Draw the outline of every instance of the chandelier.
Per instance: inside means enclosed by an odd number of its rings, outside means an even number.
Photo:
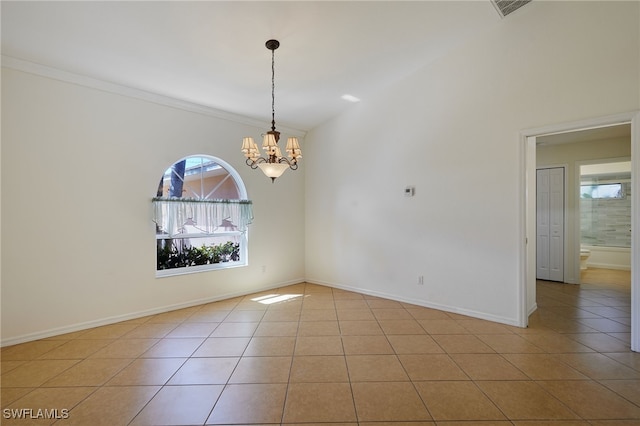
[[[271,178],[272,182],[283,174],[287,168],[294,170],[298,169],[298,159],[302,158],[299,142],[296,137],[288,137],[285,150],[288,154],[288,158],[283,156],[278,144],[280,137],[280,132],[276,131],[275,124],[275,69],[274,52],[280,45],[279,41],[275,40],[268,40],[265,45],[272,53],[272,125],[271,130],[263,135],[263,142],[262,146],[265,157],[261,156],[257,145],[252,137],[244,137],[241,150],[246,158],[246,164],[253,169],[260,168],[266,176]]]

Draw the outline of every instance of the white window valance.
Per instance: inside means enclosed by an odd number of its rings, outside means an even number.
[[[213,234],[218,232],[233,231],[245,232],[253,219],[252,206],[252,200],[211,200],[180,198],[154,197],[152,201],[154,212],[154,221],[158,226],[160,231],[171,237],[181,234],[190,233],[198,233]]]

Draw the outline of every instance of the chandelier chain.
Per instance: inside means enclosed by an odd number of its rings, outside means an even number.
[[[274,56],[275,50],[272,50],[272,131],[275,131],[275,65]]]

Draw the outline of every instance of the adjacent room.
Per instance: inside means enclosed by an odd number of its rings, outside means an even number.
[[[640,253],[640,198],[635,196],[640,176],[640,2],[636,1],[477,1],[273,2],[197,1],[93,2],[1,1],[1,391],[2,424],[111,425],[268,424],[410,422],[422,425],[494,424],[629,425],[640,422]],[[537,172],[565,191],[551,196],[563,215],[536,222],[540,200]],[[536,238],[546,225],[552,245]]]

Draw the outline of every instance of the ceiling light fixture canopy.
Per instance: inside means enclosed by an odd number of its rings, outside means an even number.
[[[288,137],[285,151],[286,150],[289,158],[283,156],[278,145],[280,137],[280,132],[276,131],[275,124],[275,69],[274,52],[280,45],[279,41],[271,39],[267,41],[265,45],[272,53],[272,129],[263,135],[263,142],[262,146],[265,156],[261,156],[257,145],[252,137],[244,137],[241,150],[246,158],[246,164],[253,169],[260,168],[266,176],[271,178],[272,182],[283,174],[287,168],[294,170],[298,169],[298,159],[302,158],[299,142],[296,137]]]

